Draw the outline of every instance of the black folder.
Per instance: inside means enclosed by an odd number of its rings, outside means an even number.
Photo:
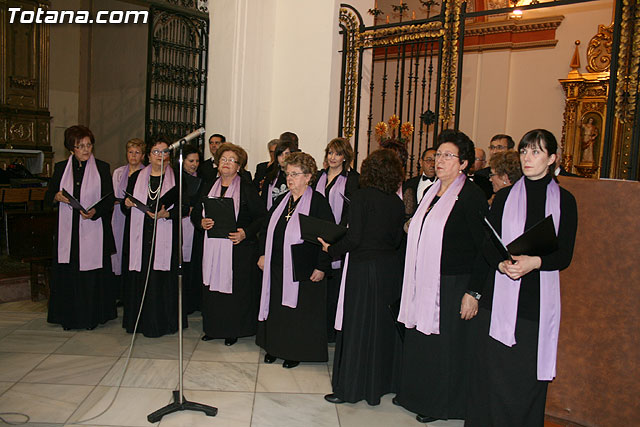
[[[321,245],[317,238],[320,237],[328,243],[332,244],[338,241],[346,234],[347,228],[330,221],[323,220],[318,218],[308,216],[303,214],[299,214],[300,226],[302,239],[310,243],[317,245]]]
[[[558,250],[558,243],[552,216],[550,215],[545,218],[534,225],[506,246],[485,217],[485,222],[491,230],[491,238],[503,258],[513,261],[512,255],[544,256]]]
[[[114,193],[109,193],[93,204],[89,208],[84,208],[81,204],[74,196],[69,193],[63,188],[62,191],[63,195],[68,199],[73,209],[77,209],[86,214],[93,208],[97,208],[100,204],[104,203],[109,196]]]
[[[211,229],[207,230],[207,237],[212,238],[228,238],[229,233],[236,232],[237,228],[233,200],[232,198],[218,197],[212,198],[204,198],[203,202],[206,218],[214,219],[214,225]]]
[[[148,206],[144,203],[136,198],[131,194],[125,191],[124,193],[126,198],[128,197],[135,205],[135,207],[144,213],[148,212],[150,210]]]
[[[318,246],[307,243],[297,244],[291,245],[291,252],[293,267],[293,275],[294,281],[300,282],[301,281],[308,281],[313,272],[316,267],[320,249]]]

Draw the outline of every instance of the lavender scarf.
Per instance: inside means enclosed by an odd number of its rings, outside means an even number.
[[[342,330],[343,317],[344,309],[344,300],[346,280],[347,273],[349,261],[349,253],[347,252],[345,259],[344,268],[342,272],[340,285],[339,292],[339,296],[337,306],[336,315],[334,325],[334,329],[338,331]]]
[[[155,243],[154,260],[153,269],[160,271],[170,271],[171,265],[172,243],[172,220],[169,218],[158,218]],[[142,239],[144,224],[144,218],[146,214],[135,208],[131,208],[130,217],[130,243],[129,266],[130,271],[141,271],[142,263]],[[148,187],[150,179],[151,169],[151,165],[147,165],[139,174],[134,188],[133,195],[137,200],[146,201],[148,196]],[[175,179],[172,167],[166,166],[161,190],[158,197],[160,198],[168,191],[175,186]],[[160,203],[160,199],[156,200]],[[164,207],[168,209],[171,207]]]
[[[303,194],[286,226],[284,239],[283,252],[283,278],[282,305],[294,308],[297,306],[299,282],[293,281],[293,266],[291,252],[291,246],[294,244],[302,243],[299,219],[299,214],[308,215],[311,203],[312,195],[314,190],[310,187],[307,187]],[[267,319],[269,311],[271,268],[271,258],[274,230],[291,197],[290,191],[282,200],[272,214],[267,229],[265,252],[265,260],[263,273],[262,286],[259,315],[258,320],[263,321]]]
[[[440,179],[430,187],[420,203],[414,215],[408,230],[406,255],[399,321],[405,324],[407,328],[414,328],[426,335],[439,334],[440,306],[440,271],[443,235],[445,226],[459,194],[466,180],[466,175],[461,173],[454,181],[439,200],[433,207],[427,219],[423,221],[429,210],[429,206],[440,190],[442,183]]]
[[[328,196],[326,193],[326,189],[328,177],[328,173],[323,171],[316,185],[316,190],[327,198],[329,202],[333,215],[337,224],[340,224],[342,217],[346,184],[347,180],[347,177],[341,174],[335,178],[335,184],[330,188]],[[339,269],[341,266],[341,260],[332,261],[332,269]]]
[[[192,253],[193,246],[194,228],[193,224],[191,221],[190,216],[182,217],[182,242],[183,262],[190,262]],[[197,173],[193,173],[192,176],[197,176]]]
[[[233,272],[233,244],[229,238],[210,238],[205,235],[202,264],[203,282],[212,291],[216,291],[227,294],[232,294]],[[225,196],[233,199],[236,221],[238,216],[240,203],[240,176],[236,175],[226,191]],[[222,178],[219,177],[208,194],[208,197],[221,197]]]
[[[112,216],[112,227],[116,248],[116,253],[111,255],[112,271],[117,275],[121,275],[122,271],[122,249],[124,237],[124,232],[126,217],[119,208],[114,210]],[[113,184],[115,197],[118,199],[123,199],[128,182],[129,174],[129,164],[116,169],[113,173]],[[138,166],[138,170],[144,167],[141,163]]]
[[[540,313],[537,364],[537,379],[543,381],[550,381],[556,376],[556,359],[561,309],[559,271],[540,271]],[[516,344],[515,331],[519,293],[521,280],[511,280],[508,276],[496,271],[491,320],[489,335],[504,344],[510,347]],[[514,184],[505,203],[502,219],[502,237],[504,242],[508,244],[524,232],[527,208],[527,198],[524,177]],[[545,215],[552,215],[557,234],[559,226],[560,214],[560,189],[555,180],[551,180],[547,187],[547,194],[545,206]]]
[[[103,237],[102,218],[94,219],[86,219],[80,216],[79,221],[79,271],[86,271],[103,268]],[[61,203],[59,207],[58,234],[58,264],[68,264],[70,259],[73,219],[73,209],[69,204]],[[91,206],[101,198],[101,179],[96,164],[95,157],[91,155],[86,164],[80,191],[80,203],[85,207]],[[73,194],[74,185],[73,170],[73,154],[68,159],[60,184],[59,190],[65,189],[69,194]]]

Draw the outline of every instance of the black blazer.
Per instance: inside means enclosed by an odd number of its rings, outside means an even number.
[[[345,192],[344,196],[350,200],[352,196],[359,187],[359,178],[360,174],[354,170],[348,170],[350,171],[340,173],[341,175],[346,176],[347,180],[345,186]],[[344,201],[341,217],[340,225],[346,226],[348,223],[348,211],[349,213],[350,202]],[[319,191],[317,187],[318,180],[323,172],[327,172],[324,170],[320,170],[317,174],[313,188]],[[326,189],[330,191],[335,183],[335,179],[330,183],[329,182]]]
[[[262,190],[268,167],[268,162],[261,162],[263,163],[259,163],[256,167],[256,171],[254,177],[253,182],[259,192]]]

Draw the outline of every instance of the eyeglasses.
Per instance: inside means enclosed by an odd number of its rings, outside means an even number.
[[[238,163],[238,160],[231,158],[222,157],[218,160],[220,160],[220,163],[234,163],[232,164]]]
[[[437,159],[442,157],[444,161],[449,161],[453,159],[454,157],[459,158],[459,156],[454,154],[450,152],[446,152],[442,153],[441,152],[437,152],[435,155],[436,160]]]
[[[485,159],[481,158],[477,158],[476,156],[475,161],[485,162]]]
[[[155,156],[161,156],[165,153],[162,152],[164,151],[159,149],[155,149],[151,151],[151,154]]]
[[[489,176],[489,178],[491,178],[498,175],[497,173],[490,173]]]
[[[305,175],[305,173],[303,172],[289,172],[284,174],[286,177],[290,177],[295,178],[301,175]]]
[[[84,144],[74,145],[74,149],[79,150],[87,150],[91,149],[93,145],[92,143],[87,143],[89,144]]]
[[[494,150],[498,150],[500,151],[508,149],[508,146],[502,145],[489,145],[489,150],[496,151]]]
[[[432,158],[431,157],[423,159],[424,162],[427,163],[435,163],[435,158]]]

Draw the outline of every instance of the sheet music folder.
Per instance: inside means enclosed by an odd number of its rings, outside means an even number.
[[[490,229],[491,239],[500,253],[504,258],[513,261],[512,256],[516,255],[543,256],[550,254],[558,249],[558,243],[552,216],[550,215],[545,218],[534,225],[506,246],[485,217],[485,222]]]
[[[328,243],[333,244],[342,238],[347,233],[347,228],[332,222],[309,216],[303,214],[299,214],[301,235],[302,239],[310,243],[320,246],[320,242],[316,239],[320,237]]]
[[[125,191],[124,193],[126,198],[128,197],[135,205],[135,207],[144,213],[148,212],[149,211],[149,207],[144,203],[136,198],[131,194]]]
[[[294,281],[300,282],[301,281],[308,281],[316,266],[320,249],[319,246],[314,245],[304,242],[304,243],[291,245],[291,252],[293,267],[293,275]]]
[[[96,202],[88,208],[84,208],[78,200],[65,189],[63,187],[62,191],[63,195],[68,199],[69,199],[70,205],[74,209],[79,210],[86,214],[92,209],[96,208],[108,198],[113,193],[109,193]]]
[[[204,198],[203,202],[206,218],[214,219],[214,225],[211,229],[207,230],[207,237],[212,238],[228,238],[229,233],[236,232],[237,230],[235,211],[232,198],[220,197],[214,197],[212,198]]]

